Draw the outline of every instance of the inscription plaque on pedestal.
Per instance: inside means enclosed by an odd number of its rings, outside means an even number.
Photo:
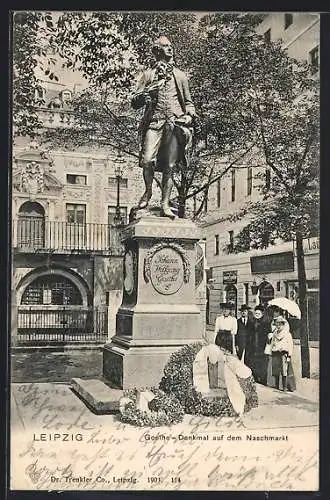
[[[146,283],[151,282],[155,290],[159,293],[165,295],[170,295],[178,292],[184,283],[188,283],[190,278],[190,264],[187,258],[186,253],[181,246],[173,242],[164,243],[166,242],[155,245],[149,252],[144,261],[144,276]]]
[[[168,295],[176,293],[182,286],[184,278],[184,271],[182,258],[180,254],[173,248],[166,247],[159,250],[152,257],[150,268],[151,282],[156,291],[162,294]]]

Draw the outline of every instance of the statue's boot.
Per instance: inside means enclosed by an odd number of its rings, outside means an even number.
[[[138,204],[138,208],[143,209],[147,207],[152,196],[152,191],[147,189],[141,198]]]
[[[168,217],[172,219],[175,219],[175,216],[172,211],[169,205],[167,204],[162,203],[161,211],[161,215],[165,217]]]
[[[161,211],[161,215],[165,217],[170,217],[168,218],[174,219],[175,217],[170,207],[169,202],[172,189],[173,183],[171,175],[171,170],[168,170],[163,172],[162,184],[162,190]]]

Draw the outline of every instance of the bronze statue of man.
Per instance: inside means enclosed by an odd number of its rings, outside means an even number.
[[[152,195],[152,185],[155,171],[162,171],[161,215],[172,218],[174,217],[169,203],[173,184],[172,173],[176,164],[187,164],[192,141],[193,129],[193,120],[195,116],[195,109],[191,99],[187,77],[184,73],[174,66],[173,55],[173,49],[170,41],[166,37],[162,36],[154,42],[152,50],[156,60],[154,67],[144,71],[138,83],[136,91],[132,99],[132,105],[135,110],[145,106],[144,116],[140,124],[139,131],[141,143],[140,158],[140,165],[143,169],[143,174],[145,185],[145,191],[138,204],[138,208],[146,208]]]

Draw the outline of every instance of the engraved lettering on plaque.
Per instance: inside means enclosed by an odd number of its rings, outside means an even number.
[[[179,252],[178,252],[172,248],[167,247],[156,252],[153,256],[150,267],[151,273],[151,283],[158,292],[162,294],[168,295],[176,293],[182,286],[184,279],[184,268],[182,258]]]
[[[181,287],[183,283],[188,283],[191,275],[190,264],[185,251],[179,243],[171,242],[162,242],[153,246],[149,251],[144,261],[144,276],[146,283],[151,282],[154,287],[159,293],[167,295],[176,293]]]

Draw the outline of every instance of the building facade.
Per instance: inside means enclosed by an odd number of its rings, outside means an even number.
[[[13,270],[12,289],[12,345],[84,341],[103,342],[113,334],[114,312],[118,306],[122,284],[122,248],[118,223],[126,224],[130,210],[136,204],[143,189],[142,175],[135,158],[119,154],[111,148],[94,146],[77,148],[73,151],[52,149],[45,151],[33,141],[17,137],[13,149],[12,182],[12,266]],[[45,84],[43,96],[45,103],[39,111],[44,127],[73,127],[74,123],[68,102],[75,90],[58,84]]]
[[[247,218],[238,223],[228,222],[220,222],[228,215],[238,211],[240,207],[248,201],[257,201],[260,196],[261,183],[271,182],[271,172],[261,165],[257,158],[251,156],[245,164],[234,168],[219,180],[210,186],[207,206],[208,210],[202,225],[206,246],[206,256],[208,269],[207,302],[207,322],[213,324],[220,310],[219,302],[234,301],[236,314],[243,303],[252,307],[260,303],[266,305],[268,301],[277,296],[284,296],[299,301],[296,253],[293,243],[282,243],[262,250],[236,254],[229,253],[236,234],[248,223]],[[315,72],[318,71],[319,37],[319,18],[317,14],[301,13],[273,13],[267,15],[256,30],[268,40],[281,40],[289,55],[300,60],[308,60]],[[318,340],[319,336],[319,238],[305,240],[304,245],[308,292],[308,319],[310,340]],[[263,173],[262,177],[258,174]]]
[[[113,148],[89,144],[85,147],[78,147],[73,151],[66,148],[45,150],[34,141],[17,137],[13,149],[12,182],[12,268],[13,272],[11,298],[12,345],[44,345],[76,343],[104,343],[115,334],[116,312],[121,302],[122,290],[122,262],[123,252],[118,225],[118,210],[120,215],[120,224],[127,225],[131,208],[136,206],[144,188],[143,177],[136,158],[123,153],[119,154]],[[75,122],[69,103],[75,89],[59,84],[45,82],[42,97],[45,104],[38,110],[44,129],[71,127],[74,133]],[[200,328],[204,330],[205,320],[205,295],[204,248],[202,243],[197,249],[196,278],[196,301],[201,311]],[[155,185],[152,203],[160,196]]]

